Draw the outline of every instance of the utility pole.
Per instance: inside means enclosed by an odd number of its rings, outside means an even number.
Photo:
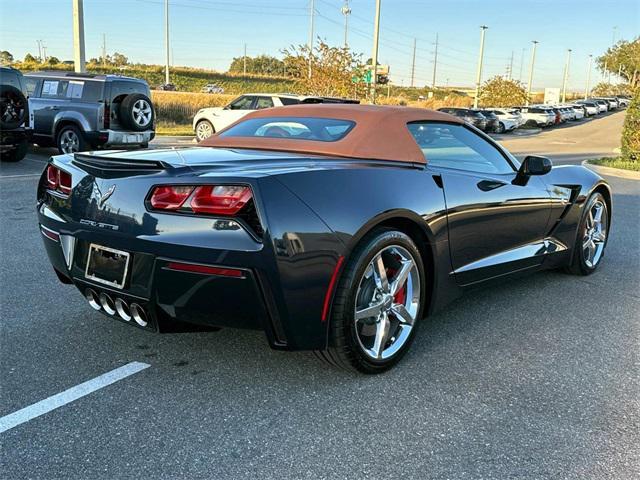
[[[476,79],[476,85],[474,103],[474,108],[478,108],[478,105],[480,89],[482,72],[483,61],[484,49],[484,44],[485,32],[488,27],[482,24],[481,29],[480,46],[478,63]]]
[[[165,77],[165,84],[170,83],[170,74],[169,76],[170,68],[170,63],[169,30],[169,4],[168,0],[165,0],[165,48],[166,52]]]
[[[378,54],[379,32],[380,13],[381,5],[381,0],[376,0],[376,4],[374,26],[374,32],[372,54],[372,64],[371,87],[371,100],[372,104],[375,104],[376,91],[377,77],[377,62]]]
[[[508,78],[510,80],[514,79],[513,78],[513,69],[514,55],[514,51],[512,51],[511,55],[509,68],[508,73],[509,73]]]
[[[103,37],[102,54],[102,60],[103,68],[106,67],[106,35],[107,34],[103,33]]]
[[[84,33],[83,10],[83,0],[73,0],[72,4],[73,14],[73,29],[74,51],[74,68],[76,72],[86,72],[85,63],[85,46]]]
[[[413,45],[413,55],[412,59],[411,78],[411,87],[414,87],[415,68],[416,50],[416,38],[414,38]]]
[[[247,71],[247,45],[248,44],[244,43],[244,47],[243,64],[243,76],[246,77]]]
[[[534,40],[532,41],[533,45],[532,54],[530,64],[529,75],[527,87],[527,95],[526,106],[528,106],[530,102],[530,98],[532,86],[533,76],[533,72],[535,61],[535,57],[537,45],[539,42]]]
[[[436,88],[436,75],[437,69],[438,49],[438,33],[436,33],[435,49],[434,56],[433,74],[432,79],[432,88]]]
[[[566,101],[566,90],[569,73],[570,61],[570,56],[572,51],[571,49],[567,49],[566,61],[565,63],[563,79],[562,96],[562,102],[565,103]]]
[[[308,67],[308,78],[310,79],[312,76],[312,60],[313,56],[314,36],[314,21],[315,9],[314,0],[310,0],[310,20],[309,35],[308,48],[309,52]]]
[[[341,9],[341,13],[344,15],[345,19],[344,42],[344,47],[348,49],[348,18],[352,11],[350,7],[349,6],[349,0],[344,0],[344,4],[342,8]]]
[[[522,47],[521,53],[519,77],[519,82],[522,82],[523,66],[525,50],[527,49],[523,48]]]
[[[612,29],[612,47],[615,46],[616,40],[616,35],[618,27],[616,26],[615,25]],[[607,83],[610,84],[611,84],[611,71],[608,71],[608,76]],[[607,65],[605,62],[605,70],[607,69]]]
[[[46,64],[47,61],[47,57],[46,50],[47,47],[46,47],[43,42],[42,46],[43,54],[43,60]]]
[[[38,47],[38,58],[39,62],[42,62],[42,55],[41,44],[41,40],[36,40]]]
[[[587,99],[590,91],[590,85],[591,77],[592,63],[593,55],[589,54],[588,58],[587,79],[584,97],[585,101]]]

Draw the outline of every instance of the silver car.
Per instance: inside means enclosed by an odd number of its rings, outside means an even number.
[[[155,114],[148,85],[144,80],[116,75],[98,75],[57,71],[25,74],[26,87],[29,94],[30,112],[30,124],[33,128],[33,142],[43,146],[57,146],[61,153],[71,153],[105,147],[135,146],[146,147],[155,135]]]

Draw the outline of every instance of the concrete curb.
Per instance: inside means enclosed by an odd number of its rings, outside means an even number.
[[[589,160],[584,160],[581,165],[594,171],[599,174],[604,175],[613,176],[626,179],[640,180],[640,172],[621,169],[591,164]]]

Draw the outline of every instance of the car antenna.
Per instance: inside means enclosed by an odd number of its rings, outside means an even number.
[[[186,161],[184,157],[183,157],[178,149],[174,146],[172,146],[171,149],[179,156],[181,160],[183,165],[186,165]]]

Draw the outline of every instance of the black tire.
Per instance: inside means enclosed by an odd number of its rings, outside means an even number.
[[[402,232],[389,229],[376,229],[366,236],[355,249],[342,273],[335,292],[331,310],[329,330],[329,345],[327,350],[315,352],[316,357],[325,362],[342,369],[369,374],[382,373],[395,365],[409,349],[415,335],[416,327],[423,315],[426,289],[424,266],[420,252],[410,237]],[[356,301],[360,283],[370,263],[375,256],[389,246],[399,246],[405,249],[414,259],[419,279],[420,296],[415,320],[408,336],[397,352],[385,359],[375,360],[366,354],[357,337],[356,326],[354,321]]]
[[[5,130],[11,130],[17,128],[23,124],[28,117],[28,103],[26,98],[22,92],[17,88],[10,85],[0,85],[0,129]]]
[[[198,121],[196,125],[195,131],[196,141],[200,142],[211,136],[215,133],[215,129],[212,123],[205,119]],[[211,133],[207,136],[201,135],[209,129]]]
[[[90,149],[90,145],[88,144],[79,128],[74,125],[66,125],[58,130],[56,137],[56,144],[58,149],[61,154],[66,154],[85,151]],[[71,138],[76,139],[73,145],[70,145],[68,141]]]
[[[122,101],[118,109],[118,116],[122,124],[127,128],[134,131],[143,131],[153,129],[155,114],[152,102],[146,95],[137,93],[127,95]]]
[[[0,153],[0,160],[8,162],[17,162],[21,160],[26,156],[28,149],[29,142],[25,138],[18,143],[11,150],[7,150]]]
[[[597,192],[590,196],[585,205],[576,236],[576,241],[573,249],[571,265],[565,269],[569,273],[583,276],[592,274],[597,269],[601,262],[605,252],[610,226],[610,207],[603,195]],[[604,206],[604,211],[602,217],[606,223],[605,226],[605,239],[602,245],[602,249],[596,263],[592,265],[585,259],[585,249],[583,245],[588,235],[589,229],[589,213],[600,204]]]
[[[504,133],[506,129],[504,123],[500,121],[496,129],[496,133],[500,134]]]

